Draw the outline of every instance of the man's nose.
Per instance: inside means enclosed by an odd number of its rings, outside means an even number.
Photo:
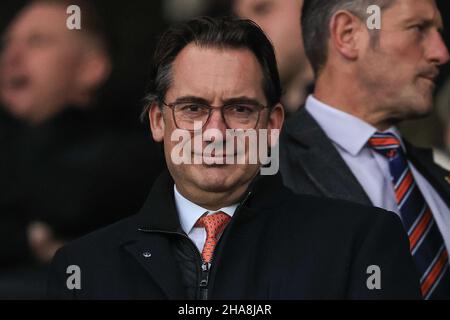
[[[429,58],[430,60],[438,65],[443,65],[449,62],[450,60],[450,55],[445,43],[440,33],[436,31],[433,36],[433,40],[432,43],[430,43],[428,47],[429,51]]]
[[[223,120],[221,109],[219,108],[214,108],[211,110],[211,114],[209,120],[204,129],[206,130],[209,129],[215,129],[219,130],[223,133],[225,133],[227,126],[224,119]]]

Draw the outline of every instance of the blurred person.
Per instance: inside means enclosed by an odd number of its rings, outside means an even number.
[[[244,147],[245,163],[236,164],[237,150],[226,136],[228,129],[259,131],[255,144],[261,148],[277,145],[276,137],[271,134],[281,128],[285,114],[280,103],[281,89],[273,48],[261,29],[249,20],[199,18],[170,28],[161,39],[155,55],[156,75],[144,114],[149,118],[153,138],[163,144],[168,171],[159,176],[140,212],[136,215],[70,243],[56,253],[49,275],[48,292],[50,298],[71,299],[317,299],[375,299],[420,298],[417,278],[400,221],[393,215],[382,210],[334,200],[297,196],[282,187],[280,175],[262,176],[261,162],[251,163],[249,143]],[[383,270],[382,290],[370,290],[367,285],[366,270],[373,263]],[[67,267],[75,264],[81,271],[78,287],[68,288]],[[187,150],[188,162],[178,162],[179,144]],[[208,155],[207,150],[216,143],[225,143],[224,147]],[[199,153],[203,162],[191,164]],[[200,136],[201,142],[196,146],[191,143]],[[224,158],[229,156],[234,161],[223,163]],[[180,142],[179,133],[188,137]],[[268,137],[259,135],[268,130]]]
[[[450,299],[450,270],[448,262],[448,251],[450,247],[450,172],[434,163],[431,150],[416,148],[403,139],[396,127],[402,121],[424,116],[432,110],[434,85],[441,66],[450,61],[449,53],[441,36],[442,18],[434,0],[379,0],[375,1],[321,0],[306,0],[303,7],[302,24],[305,49],[315,73],[316,80],[314,93],[308,97],[305,108],[287,123],[281,139],[280,168],[286,185],[296,192],[347,200],[383,208],[398,213],[409,236],[411,252],[420,276],[423,297],[427,299]],[[367,11],[368,5],[378,5],[381,9],[381,29],[369,30],[366,22],[369,17]]]
[[[172,22],[177,22],[189,20],[195,17],[200,15],[209,9],[209,0],[166,0],[162,2],[163,7],[162,11],[164,16],[167,21]]]
[[[15,117],[34,125],[41,123],[63,111],[70,106],[82,108],[91,104],[96,91],[108,78],[111,68],[109,56],[103,39],[93,19],[89,20],[88,11],[83,12],[83,30],[69,30],[66,26],[68,1],[49,0],[33,2],[19,14],[8,28],[3,38],[3,47],[1,59],[0,97],[6,110]]]
[[[2,183],[0,226],[1,230],[0,267],[9,269],[49,262],[58,248],[66,241],[82,235],[125,216],[138,208],[155,175],[162,169],[158,151],[152,141],[137,130],[125,130],[108,123],[108,108],[101,105],[98,95],[109,76],[112,68],[107,33],[94,7],[83,1],[36,0],[31,2],[21,10],[8,27],[3,36],[3,44],[0,60],[0,104],[16,125],[2,136],[8,135],[5,156],[7,182]],[[81,30],[69,30],[66,25],[68,5],[77,4],[81,9]]]
[[[230,5],[234,13],[241,17],[253,20],[262,28],[272,42],[274,46],[283,89],[283,94],[282,103],[290,115],[303,105],[313,80],[313,74],[304,50],[302,39],[300,22],[301,16],[301,8],[303,4],[303,0],[232,0]]]

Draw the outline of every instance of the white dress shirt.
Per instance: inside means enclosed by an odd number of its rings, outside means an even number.
[[[338,151],[370,199],[373,205],[392,211],[400,215],[396,201],[394,187],[391,181],[388,159],[372,149],[367,144],[370,139],[377,129],[359,118],[327,105],[310,95],[307,99],[305,107],[310,114],[319,124]],[[447,249],[450,249],[450,209],[426,179],[418,171],[412,163],[408,162],[418,187],[421,191],[432,212],[446,244]],[[404,149],[404,145],[399,132],[394,126],[385,131],[394,134],[401,142]]]
[[[187,199],[182,195],[178,191],[175,184],[174,187],[174,195],[176,208],[178,213],[182,229],[195,244],[201,254],[204,244],[206,240],[206,232],[205,228],[201,228],[195,227],[196,221],[200,218],[206,213],[208,215],[213,214],[220,211],[227,214],[231,217],[233,216],[238,206],[238,204],[233,205],[228,207],[222,208],[216,211],[210,211],[198,205]]]

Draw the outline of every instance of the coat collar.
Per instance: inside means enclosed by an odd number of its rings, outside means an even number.
[[[176,207],[174,197],[174,182],[168,171],[164,171],[155,182],[144,204],[136,216],[135,221],[136,229],[141,230],[166,232],[177,233],[183,233],[178,213]],[[236,212],[244,205],[248,205],[247,201],[254,192],[254,190],[258,190],[258,194],[262,191],[260,187],[256,187],[263,176],[257,175],[250,184],[246,192],[242,197],[240,204],[236,210]]]
[[[441,167],[435,163],[432,150],[430,149],[416,147],[412,145],[407,141],[404,141],[406,151],[408,158],[425,178],[428,180],[438,193],[443,201],[450,207],[450,172]]]
[[[173,181],[167,171],[163,172],[155,182],[148,197],[140,211],[131,219],[128,230],[125,231],[122,240],[121,245],[149,274],[153,280],[157,284],[168,299],[185,299],[185,294],[180,273],[177,264],[173,255],[167,253],[173,250],[169,238],[161,232],[167,232],[177,234],[182,234],[179,219],[175,207],[173,197]],[[146,232],[143,230],[152,230],[152,232]]]
[[[185,299],[185,294],[178,265],[173,255],[169,254],[173,249],[170,236],[179,237],[187,236],[182,231],[175,205],[173,191],[173,180],[168,172],[164,172],[155,182],[148,197],[139,213],[130,220],[121,242],[122,247],[146,270],[168,299]],[[244,223],[249,219],[253,218],[257,211],[249,207],[259,207],[276,206],[277,201],[282,201],[282,199],[274,198],[274,178],[281,185],[281,177],[262,179],[258,175],[252,182],[242,200],[230,224],[230,229],[234,223]],[[253,199],[253,193],[259,194],[257,198]],[[284,193],[280,186],[279,192]],[[260,179],[265,183],[259,184]]]
[[[174,182],[168,171],[164,171],[155,182],[143,206],[138,213],[138,229],[167,231],[170,232],[181,232],[181,228],[178,214],[175,206],[173,188]]]
[[[347,165],[320,126],[303,106],[292,118],[288,120],[285,129],[285,134],[296,143],[295,144],[289,143],[289,146],[280,146],[283,148],[290,148],[293,154],[292,161],[296,162],[295,166],[303,169],[311,181],[320,191],[323,195],[327,197],[343,199],[356,202],[367,205],[371,205],[371,201]]]

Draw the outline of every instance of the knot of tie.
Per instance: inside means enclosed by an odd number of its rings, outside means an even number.
[[[231,219],[231,217],[226,214],[222,212],[218,212],[213,214],[202,217],[197,221],[196,226],[205,228],[207,235],[204,247],[203,246],[202,257],[204,262],[210,263],[212,258],[215,247],[217,244],[219,237]]]
[[[390,133],[376,133],[369,139],[368,143],[370,147],[382,155],[390,159],[396,158],[402,151],[401,149],[401,145],[400,141],[394,134]]]

